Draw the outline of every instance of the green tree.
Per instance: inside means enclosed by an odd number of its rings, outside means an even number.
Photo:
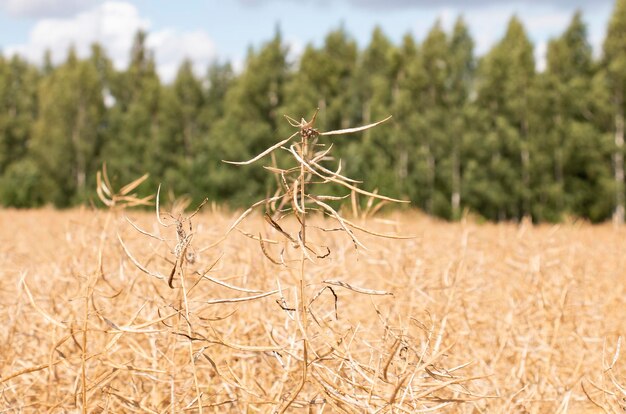
[[[28,176],[33,172],[34,163],[30,162],[28,168],[22,164],[25,160],[32,137],[33,124],[37,114],[37,88],[40,76],[36,68],[17,56],[7,60],[0,55],[0,178],[6,173],[6,178],[0,181],[1,192],[0,197],[0,204],[25,206],[28,202],[28,198],[23,194],[18,196],[17,192],[24,191],[22,179],[28,180]]]
[[[161,96],[161,125],[156,143],[157,150],[152,161],[155,165],[154,169],[159,178],[178,192],[192,193],[195,185],[189,178],[195,154],[201,134],[201,121],[200,117],[203,110],[205,96],[201,81],[194,75],[191,61],[185,60],[181,65],[173,84],[163,88]]]
[[[468,199],[474,203],[471,207],[493,219],[518,219],[531,213],[531,152],[532,148],[531,135],[531,108],[529,100],[535,75],[535,65],[532,46],[518,17],[513,17],[510,21],[505,35],[480,62],[477,73],[478,91],[477,104],[487,114],[479,115],[478,119],[483,121],[479,127],[484,137],[483,145],[488,151],[477,151],[478,158],[469,168],[483,169],[483,171],[468,171]],[[480,143],[472,142],[477,149]]]
[[[428,34],[422,45],[421,52],[421,62],[427,80],[419,94],[420,118],[420,127],[418,131],[422,156],[424,157],[426,168],[424,172],[427,184],[428,196],[426,200],[426,210],[430,213],[445,217],[450,217],[450,167],[449,158],[451,137],[448,128],[450,122],[448,110],[448,86],[450,78],[450,66],[448,48],[448,38],[438,20]]]
[[[34,126],[32,149],[35,158],[43,173],[43,189],[47,200],[59,206],[66,206],[77,200],[83,200],[88,190],[87,179],[90,173],[96,169],[97,155],[102,139],[102,130],[101,126],[105,112],[103,93],[104,87],[94,59],[79,60],[72,48],[69,54],[67,61],[43,81],[39,90],[39,116]]]
[[[235,160],[248,159],[275,143],[279,123],[284,122],[278,109],[283,103],[284,86],[289,74],[286,59],[287,49],[283,43],[281,32],[277,30],[273,39],[264,45],[259,51],[249,50],[244,71],[226,92],[224,115],[211,132],[209,151],[218,159]],[[228,199],[237,205],[245,204],[254,198],[263,197],[270,188],[266,175],[260,167],[247,168],[244,172],[211,160],[206,167],[214,183],[213,194],[217,199]]]
[[[460,213],[461,189],[461,149],[466,126],[464,118],[464,109],[470,92],[473,67],[473,43],[463,22],[460,18],[456,23],[452,36],[448,36],[438,21],[430,30],[419,51],[409,53],[403,65],[406,69],[399,71],[402,75],[401,87],[403,91],[395,101],[401,118],[399,122],[404,133],[409,132],[403,149],[392,163],[401,166],[405,164],[404,159],[411,158],[411,172],[407,181],[411,199],[421,208],[432,214],[447,218],[458,217]]]
[[[393,90],[398,79],[394,59],[397,53],[396,48],[380,28],[376,27],[372,34],[370,42],[358,59],[349,91],[350,95],[350,101],[344,110],[349,114],[353,125],[368,124],[387,117],[390,113],[393,102]],[[338,153],[345,162],[346,171],[348,176],[353,176],[368,182],[372,189],[385,188],[387,194],[394,196],[398,193],[397,181],[390,172],[394,155],[389,136],[393,126],[388,124],[349,138],[349,142]]]
[[[347,34],[342,27],[327,34],[322,48],[317,48],[309,44],[300,58],[297,69],[285,84],[284,104],[280,107],[279,112],[299,119],[303,117],[309,119],[315,109],[319,108],[316,124],[316,128],[323,131],[345,128],[352,124],[351,107],[352,103],[351,84],[356,69],[357,57],[357,45]],[[279,125],[279,136],[287,136],[293,133],[293,128],[283,121]],[[342,165],[348,164],[353,167],[352,160],[342,159]],[[333,190],[339,194],[345,194],[344,189],[338,187]],[[322,138],[322,143],[329,144],[330,140]],[[360,139],[356,137],[351,139]]]
[[[566,213],[598,219],[598,202],[611,197],[605,184],[610,173],[602,159],[607,155],[602,140],[602,135],[594,126],[595,112],[592,93],[593,64],[591,47],[587,39],[587,29],[581,13],[577,11],[565,32],[559,37],[550,41],[548,45],[546,71],[538,76],[533,102],[537,128],[535,128],[535,156],[533,162],[533,216],[539,220],[557,221]]]
[[[626,0],[617,0],[614,10],[610,19],[606,38],[603,46],[604,54],[604,66],[611,93],[611,100],[613,116],[614,147],[613,152],[613,160],[615,191],[615,205],[614,220],[620,224],[624,224],[625,206],[624,163],[624,130],[626,79]]]
[[[449,159],[450,179],[450,196],[451,218],[457,220],[461,217],[462,195],[462,175],[465,162],[463,155],[464,144],[467,140],[472,127],[471,116],[470,98],[474,85],[474,74],[476,66],[476,61],[473,53],[474,43],[464,19],[460,16],[455,23],[449,46],[449,86],[446,100],[448,108],[448,126],[450,145]]]
[[[229,168],[220,162],[224,155],[214,151],[217,146],[215,142],[221,139],[217,125],[224,116],[225,110],[225,98],[235,78],[232,68],[229,63],[223,64],[215,62],[209,67],[205,80],[206,86],[202,88],[202,102],[196,125],[198,136],[192,143],[192,155],[191,170],[187,177],[193,177],[193,180],[187,179],[192,188],[187,190],[196,202],[200,202],[205,197],[218,198],[218,193],[215,183],[217,178],[211,173],[207,173],[207,170],[214,171],[220,166],[224,169]]]
[[[206,78],[207,86],[205,92],[205,103],[201,117],[202,123],[204,129],[210,130],[217,120],[223,116],[225,109],[225,97],[235,78],[235,75],[230,63],[223,63],[215,62],[209,66]]]
[[[351,123],[349,108],[351,99],[349,92],[350,84],[356,68],[357,48],[355,41],[348,36],[344,29],[339,29],[331,32],[326,36],[323,47],[318,49],[309,44],[300,58],[297,70],[286,84],[284,104],[281,108],[282,112],[294,117],[307,117],[316,106],[321,109],[316,124],[321,130],[328,130],[346,127]],[[285,133],[291,128],[284,128]]]
[[[102,161],[107,163],[109,172],[113,179],[117,179],[121,183],[126,183],[147,172],[152,173],[150,182],[154,185],[160,181],[161,169],[158,164],[160,155],[158,145],[154,145],[159,139],[161,84],[156,71],[153,53],[146,47],[146,33],[139,30],[134,39],[129,66],[125,71],[116,73],[111,80],[111,94],[114,101],[109,114],[109,136],[103,148]]]
[[[392,59],[392,64],[394,68],[395,80],[392,92],[392,106],[388,109],[394,117],[392,124],[386,128],[388,135],[387,142],[392,160],[390,170],[393,174],[394,187],[384,191],[392,191],[394,195],[406,198],[414,202],[418,201],[418,192],[411,179],[415,177],[415,148],[417,144],[417,139],[415,131],[415,118],[416,112],[414,91],[419,88],[414,88],[413,67],[418,65],[418,46],[411,34],[406,34],[403,38],[401,46],[397,50]]]

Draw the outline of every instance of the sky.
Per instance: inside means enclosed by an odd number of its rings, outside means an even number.
[[[344,27],[362,49],[368,44],[373,28],[378,25],[397,45],[406,33],[411,33],[421,42],[438,18],[449,31],[458,16],[464,15],[476,44],[476,54],[482,55],[503,36],[508,21],[514,13],[522,20],[534,45],[538,69],[543,69],[547,42],[563,32],[577,9],[581,10],[589,31],[589,40],[599,56],[607,25],[615,0],[371,0],[78,0],[0,0],[0,53],[7,55],[20,54],[35,63],[41,63],[44,51],[49,48],[56,63],[66,59],[68,47],[73,44],[80,56],[88,56],[90,43],[97,41],[104,45],[117,68],[122,69],[127,64],[133,36],[139,28],[148,31],[147,44],[154,50],[159,74],[166,83],[172,80],[181,61],[190,58],[198,75],[204,74],[211,61],[232,62],[235,68],[242,68],[249,46],[257,48],[272,38],[278,26],[290,50],[290,59],[295,60],[307,44],[321,45],[328,31]]]

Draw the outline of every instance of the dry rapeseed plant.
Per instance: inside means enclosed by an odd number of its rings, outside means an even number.
[[[188,264],[192,265],[196,263],[196,254],[191,244],[194,236],[193,228],[191,220],[209,200],[204,200],[190,216],[184,216],[182,207],[179,212],[166,213],[166,217],[162,217],[160,209],[160,187],[159,185],[156,196],[155,211],[157,223],[164,229],[175,227],[176,245],[170,248],[166,239],[161,234],[157,235],[144,230],[126,217],[127,222],[140,233],[166,245],[175,258],[170,263],[172,267],[167,277],[158,271],[149,270],[146,266],[141,264],[131,253],[119,233],[118,239],[126,255],[136,267],[145,273],[158,279],[167,280],[168,287],[174,290],[174,279],[177,274],[180,280],[180,293],[179,302],[181,306],[174,307],[179,315],[179,323],[181,319],[185,321],[186,332],[173,332],[174,334],[185,337],[189,354],[188,362],[192,368],[193,380],[195,392],[195,401],[198,407],[198,412],[203,413],[202,394],[196,366],[197,355],[192,342],[197,335],[191,322],[192,309],[190,308],[189,291],[198,285],[217,262],[217,260],[202,273],[196,270],[194,274],[198,276],[191,286],[186,285],[186,270]]]
[[[207,251],[222,241],[222,239],[207,246],[197,249],[192,244],[195,233],[193,229],[192,219],[197,215],[209,199],[204,199],[191,215],[184,216],[183,211],[188,204],[187,200],[179,204],[176,199],[171,212],[162,213],[160,206],[160,194],[161,186],[159,186],[156,195],[155,216],[158,226],[158,234],[147,231],[125,216],[126,221],[140,234],[155,240],[164,246],[167,253],[162,255],[160,248],[155,249],[168,264],[170,270],[164,273],[158,270],[152,270],[138,260],[131,252],[121,236],[117,236],[126,256],[130,259],[134,266],[144,273],[157,279],[167,281],[167,285],[174,290],[174,280],[177,274],[182,280],[186,271],[187,265],[195,265],[195,269],[191,273],[201,280],[207,280],[226,288],[237,291],[249,293],[262,293],[258,291],[237,287],[215,278],[211,278],[208,274],[218,262],[219,258],[211,263],[202,270],[203,263],[198,260],[198,254]],[[164,236],[161,229],[166,230],[174,227],[174,239],[169,239]],[[208,303],[217,303],[221,299],[208,300]],[[265,297],[276,292],[265,293]],[[170,254],[174,258],[170,259],[166,255]],[[222,299],[225,303],[228,299]]]
[[[626,233],[609,225],[567,224],[561,226],[444,222],[408,211],[396,216],[405,231],[424,236],[404,243],[359,236],[372,251],[356,256],[350,241],[339,232],[324,233],[332,255],[307,268],[311,301],[327,276],[394,293],[394,296],[362,296],[338,287],[339,321],[334,312],[334,299],[328,289],[309,307],[310,317],[308,382],[287,412],[478,413],[622,413],[626,383],[623,355],[625,320],[623,243]],[[296,324],[297,311],[281,310],[271,298],[242,302],[207,303],[207,298],[229,298],[234,290],[206,281],[194,287],[196,266],[210,256],[199,251],[194,265],[187,264],[185,280],[193,330],[189,339],[179,276],[170,290],[165,280],[147,277],[129,261],[115,236],[118,229],[129,249],[149,268],[161,271],[166,278],[173,265],[171,250],[176,242],[175,228],[161,229],[170,239],[170,246],[139,234],[118,214],[103,237],[104,211],[3,210],[0,214],[0,275],[4,283],[0,295],[0,412],[187,413],[269,413],[285,404],[301,378],[301,335]],[[210,275],[229,284],[271,290],[279,276],[289,308],[295,309],[293,301],[297,272],[261,259],[257,246],[235,235],[222,243],[223,259]],[[196,247],[207,245],[228,228],[229,215],[203,212],[192,219]],[[154,213],[133,212],[133,222],[158,234]],[[261,219],[246,221],[246,230],[254,235],[275,231]],[[192,343],[201,398],[197,399],[188,341]],[[310,229],[325,222],[318,214],[307,221]],[[271,254],[277,255],[278,245],[267,242]],[[466,382],[471,377],[487,374],[487,378]],[[96,267],[102,253],[105,268]],[[279,225],[289,232],[289,219]]]
[[[286,115],[287,121],[298,130],[286,139],[277,143],[248,161],[241,162],[225,161],[232,164],[241,165],[251,164],[280,149],[287,151],[294,165],[282,169],[275,165],[264,167],[277,176],[278,188],[273,196],[256,202],[238,218],[232,226],[231,231],[257,207],[265,207],[264,219],[276,233],[284,238],[288,246],[300,252],[300,271],[298,283],[297,305],[289,308],[283,296],[278,303],[284,311],[296,311],[296,321],[301,337],[301,378],[295,390],[288,391],[280,412],[285,412],[296,400],[308,381],[319,381],[318,390],[327,393],[342,393],[333,389],[333,382],[309,375],[309,366],[322,357],[321,347],[332,348],[329,354],[343,339],[336,337],[314,347],[311,337],[321,335],[322,325],[311,309],[313,303],[326,289],[331,292],[335,300],[335,314],[337,318],[337,296],[332,286],[346,288],[355,292],[370,295],[386,295],[390,293],[356,287],[345,281],[324,280],[322,288],[310,299],[306,289],[311,285],[304,264],[328,257],[332,250],[326,245],[312,241],[309,237],[310,229],[324,232],[339,231],[347,234],[356,249],[365,247],[354,232],[359,231],[377,236],[400,239],[405,237],[373,232],[343,217],[337,209],[330,204],[352,196],[354,205],[355,195],[360,194],[383,201],[406,202],[364,190],[358,187],[359,182],[341,174],[341,160],[335,170],[328,169],[323,163],[332,160],[331,153],[333,146],[320,142],[320,137],[348,134],[367,130],[388,121],[391,117],[360,127],[321,132],[314,128],[318,109],[309,122],[302,118],[299,123]],[[278,243],[259,234],[258,238],[250,233],[241,231],[246,235],[259,241],[262,252],[272,263],[288,267],[289,263],[285,259],[285,249],[281,250],[279,260],[269,254],[268,243]],[[324,184],[335,184],[351,192],[341,197],[312,193],[312,187],[325,188]],[[336,224],[332,227],[309,226],[307,219],[311,213],[320,213]],[[287,230],[281,223],[286,217],[294,216],[297,221],[295,233]],[[313,320],[320,329],[313,331],[308,327]],[[300,139],[295,143],[291,142],[297,135]]]
[[[598,378],[584,378],[581,382],[581,388],[588,399],[592,404],[601,409],[606,413],[622,413],[626,411],[626,385],[624,382],[624,376],[619,361],[622,344],[622,337],[618,336],[614,352],[610,356],[610,362],[606,362],[607,341],[605,337],[602,355],[602,371]]]
[[[82,292],[81,298],[84,302],[82,322],[74,321],[70,323],[66,321],[59,321],[38,306],[26,282],[26,273],[22,274],[20,284],[26,293],[33,308],[49,322],[64,332],[69,332],[62,341],[56,344],[55,349],[71,337],[80,349],[80,376],[76,377],[81,389],[76,391],[74,398],[77,402],[80,394],[82,413],[88,412],[88,388],[87,365],[90,360],[98,356],[98,352],[89,352],[89,335],[90,305],[94,307],[94,293],[99,282],[104,280],[103,259],[107,232],[112,218],[115,213],[130,207],[149,205],[153,195],[141,198],[132,192],[137,188],[148,178],[148,173],[125,185],[120,190],[115,191],[109,179],[105,162],[96,176],[96,191],[99,199],[109,208],[99,238],[96,269],[82,276],[86,281],[79,287]],[[58,359],[53,362],[52,355],[50,361],[46,364],[24,369],[2,380],[4,382],[11,378],[15,378],[27,373],[35,372],[61,364],[65,358]],[[81,338],[77,337],[76,333],[82,333]],[[97,316],[102,316],[96,311]]]
[[[184,215],[185,202],[180,205],[177,211],[162,213],[160,206],[160,185],[156,192],[155,214],[158,232],[156,234],[143,229],[126,216],[126,221],[140,234],[157,241],[158,245],[154,250],[161,259],[169,264],[170,271],[165,273],[158,270],[151,270],[147,264],[142,264],[132,253],[118,232],[117,238],[125,254],[137,269],[148,275],[161,281],[166,281],[169,288],[174,290],[177,305],[169,303],[167,307],[173,308],[178,316],[178,322],[173,325],[167,325],[171,335],[184,341],[188,349],[187,364],[191,367],[195,394],[194,400],[188,404],[188,409],[196,409],[202,414],[205,399],[201,384],[201,376],[207,373],[198,373],[197,358],[204,357],[214,366],[213,360],[204,352],[209,345],[216,344],[241,351],[273,351],[273,348],[240,345],[227,342],[209,323],[207,331],[206,321],[212,320],[201,316],[211,305],[223,303],[239,303],[258,299],[276,294],[278,290],[267,292],[235,286],[224,281],[208,275],[219,261],[221,256],[208,265],[200,260],[196,252],[204,252],[223,240],[197,250],[191,245],[195,234],[191,220],[196,216],[208,200],[206,199],[188,216]],[[198,287],[204,281],[209,281],[219,286],[233,291],[244,292],[249,296],[237,298],[215,298],[198,300],[190,297],[190,292]],[[167,238],[161,232],[173,228],[174,238]],[[197,342],[208,344],[199,349],[193,345]],[[176,277],[180,281],[175,285]],[[173,248],[170,242],[175,242]],[[225,319],[227,316],[215,320]],[[215,366],[216,372],[220,370]],[[207,406],[212,406],[210,401]],[[172,260],[167,256],[173,256]]]
[[[96,191],[99,198],[107,207],[111,208],[143,206],[149,205],[154,196],[150,195],[146,197],[140,198],[130,192],[134,190],[146,180],[149,175],[145,174],[130,183],[123,186],[120,190],[116,192],[110,182],[107,171],[106,163],[104,163],[102,167],[102,171],[97,171],[96,180]]]

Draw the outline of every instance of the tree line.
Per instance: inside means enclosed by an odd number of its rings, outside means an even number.
[[[204,77],[196,76],[189,60],[182,63],[172,84],[163,84],[157,75],[153,53],[146,46],[146,33],[136,33],[128,67],[117,71],[101,46],[94,44],[89,57],[80,59],[72,48],[63,64],[53,65],[48,53],[39,67],[18,56],[0,57],[0,205],[30,208],[47,204],[65,207],[95,199],[95,174],[105,161],[110,175],[118,183],[127,183],[148,171],[152,190],[158,184],[198,201],[205,197],[234,206],[246,205],[271,193],[274,180],[260,167],[236,168],[220,160],[245,160],[293,132],[282,115],[308,118],[319,106],[318,129],[331,130],[366,124],[393,114],[393,121],[356,136],[337,137],[337,148],[346,175],[364,180],[369,191],[376,188],[388,196],[409,198],[414,206],[439,217],[457,220],[466,210],[490,220],[517,220],[527,216],[536,221],[558,221],[570,217],[583,217],[595,222],[610,219],[624,222],[624,126],[626,82],[626,0],[617,0],[608,28],[600,58],[594,58],[582,14],[576,12],[566,30],[548,43],[545,71],[537,71],[533,46],[520,19],[511,17],[505,35],[483,56],[477,59],[469,29],[461,16],[449,33],[437,22],[420,44],[409,33],[396,45],[377,27],[367,45],[361,50],[343,27],[329,33],[321,46],[308,45],[296,62],[291,62],[280,32],[257,49],[250,48],[242,72],[236,73],[229,63],[212,63]]]

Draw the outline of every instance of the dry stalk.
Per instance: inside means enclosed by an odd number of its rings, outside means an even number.
[[[190,290],[197,286],[200,281],[211,278],[205,275],[216,265],[216,260],[204,273],[194,272],[199,277],[189,289],[186,284],[187,265],[196,263],[197,257],[192,245],[194,233],[192,219],[209,200],[205,199],[196,209],[193,213],[187,216],[183,216],[183,210],[188,204],[188,200],[176,203],[171,213],[167,213],[163,216],[160,209],[160,196],[161,186],[159,185],[156,195],[155,214],[157,223],[164,229],[175,227],[175,244],[173,248],[169,247],[167,238],[144,230],[127,218],[126,221],[137,231],[142,235],[150,237],[167,246],[174,257],[172,268],[166,276],[158,271],[152,271],[138,261],[131,253],[119,234],[118,239],[126,255],[137,268],[143,272],[158,279],[166,280],[170,289],[175,289],[174,282],[176,275],[180,281],[183,311],[177,312],[178,324],[182,323],[181,316],[186,326],[186,334],[181,334],[189,339],[187,343],[190,365],[192,370],[195,393],[195,399],[189,404],[196,404],[199,413],[203,412],[202,394],[196,367],[196,358],[193,346],[193,339],[197,336],[193,329],[191,322],[191,314],[188,295]],[[178,214],[174,214],[175,210],[179,210]],[[174,405],[172,400],[172,410]]]
[[[265,150],[249,160],[241,162],[229,161],[224,162],[239,165],[247,165],[255,162],[268,155],[272,156],[273,165],[264,167],[271,173],[275,175],[278,188],[273,196],[257,202],[236,219],[229,232],[236,227],[257,207],[265,206],[264,219],[277,234],[283,237],[288,245],[295,250],[300,250],[296,304],[296,325],[299,331],[301,344],[299,358],[301,362],[300,377],[295,387],[279,409],[282,414],[295,403],[309,379],[310,356],[319,354],[312,344],[309,323],[310,316],[320,325],[310,308],[311,304],[321,293],[323,289],[309,301],[306,289],[310,284],[305,263],[326,258],[332,252],[328,247],[313,241],[309,236],[309,230],[314,228],[323,231],[342,231],[346,233],[356,248],[364,246],[351,229],[351,227],[370,234],[385,236],[379,233],[371,232],[344,219],[339,212],[328,203],[351,196],[335,197],[313,194],[312,189],[313,184],[334,184],[356,193],[387,202],[406,202],[363,190],[357,186],[360,182],[341,175],[341,161],[335,172],[321,164],[331,159],[332,145],[320,143],[320,137],[355,133],[369,129],[388,121],[391,117],[361,127],[322,132],[314,128],[319,109],[309,121],[302,118],[299,122],[285,115],[291,126],[298,129],[295,133]],[[335,221],[339,227],[322,228],[308,224],[309,215],[315,212],[319,212]],[[386,295],[390,293],[354,287],[347,283],[339,281],[325,281],[326,285],[340,286],[362,294],[375,295]],[[292,157],[292,165],[284,168],[277,167],[274,152],[280,149],[286,150]],[[273,258],[263,237],[260,233],[258,237],[263,254],[273,265],[286,266],[282,251],[280,261]],[[279,222],[287,216],[294,216],[297,221],[297,233],[291,231]],[[337,315],[337,296],[330,286],[327,286],[335,297],[335,315]],[[327,394],[331,388],[323,387],[319,390]],[[291,309],[279,301],[282,309],[286,310]],[[290,142],[299,136],[299,141],[295,143]],[[243,230],[243,234],[252,234]]]

